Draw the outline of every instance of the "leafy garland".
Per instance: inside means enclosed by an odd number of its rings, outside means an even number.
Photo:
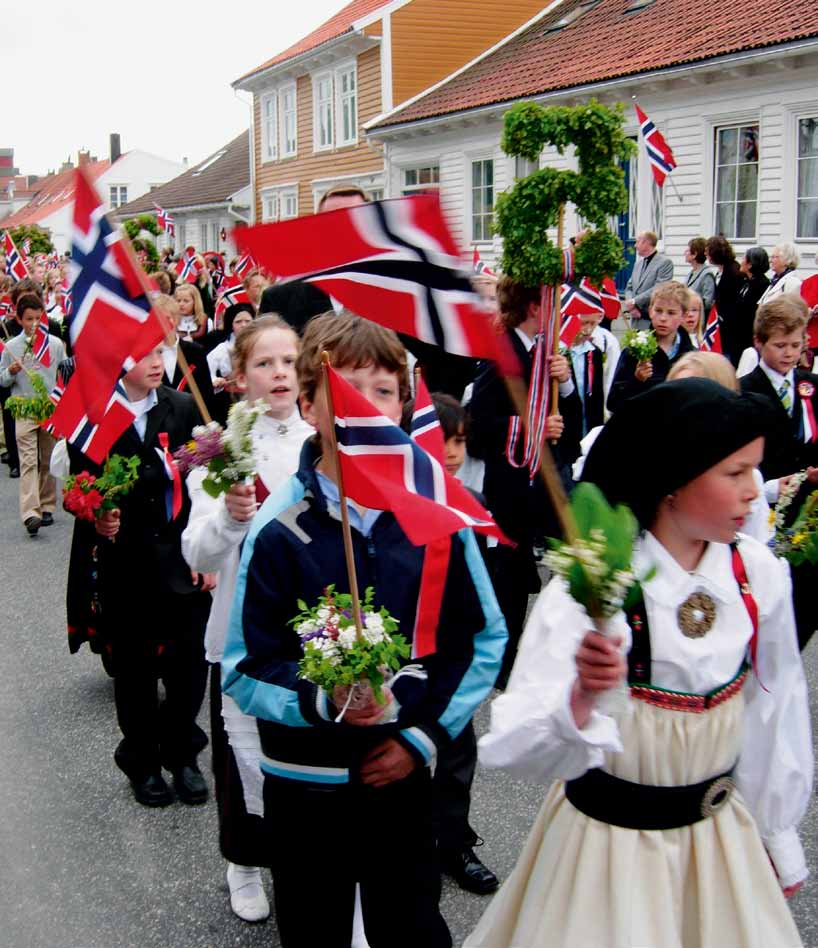
[[[510,278],[526,286],[557,285],[563,282],[563,252],[550,241],[547,230],[557,225],[560,207],[571,201],[580,216],[592,227],[575,250],[576,280],[586,276],[597,285],[624,265],[622,242],[608,228],[608,221],[627,207],[627,195],[621,163],[635,154],[636,146],[623,132],[624,112],[622,104],[610,109],[591,99],[586,105],[544,107],[532,102],[519,103],[506,113],[501,146],[507,155],[536,161],[545,146],[551,143],[562,155],[570,144],[574,146],[579,165],[579,172],[546,167],[517,181],[511,191],[498,196],[495,214],[495,229],[504,239],[501,267]]]
[[[33,396],[11,396],[6,400],[6,407],[14,419],[26,419],[41,424],[50,418],[54,413],[56,406],[50,395],[45,382],[37,372],[29,372],[28,376],[35,393]]]
[[[143,251],[148,256],[149,264],[146,269],[150,271],[158,268],[159,262],[159,254],[154,242],[140,237],[143,232],[151,233],[155,238],[160,235],[161,231],[154,216],[147,214],[143,214],[124,222],[123,227],[132,243],[135,252]]]

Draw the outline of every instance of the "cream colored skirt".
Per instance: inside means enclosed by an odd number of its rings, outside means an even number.
[[[794,948],[802,944],[754,822],[738,792],[711,818],[681,828],[657,831],[630,830],[597,821],[576,810],[566,799],[562,780],[552,785],[515,867],[464,944],[464,948]],[[622,779],[657,786],[693,784],[731,769],[740,748],[743,698],[740,694],[704,713],[673,711],[632,700],[632,713],[619,722],[625,752],[607,756],[604,768]]]

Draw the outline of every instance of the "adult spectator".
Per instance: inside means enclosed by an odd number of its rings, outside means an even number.
[[[633,325],[637,328],[650,328],[648,312],[652,290],[658,284],[672,280],[674,267],[671,259],[657,252],[657,235],[651,231],[643,231],[638,234],[635,243],[636,257],[631,275],[626,286],[624,306],[630,313]]]
[[[753,362],[753,325],[758,304],[770,282],[766,275],[769,268],[769,259],[766,251],[761,247],[752,247],[746,251],[740,265],[740,272],[743,278],[739,290],[736,326],[736,343],[742,356],[739,364],[741,368],[754,367],[757,363],[757,358]],[[745,357],[747,350],[751,350],[750,354]],[[745,361],[741,367],[741,360]]]
[[[782,243],[773,247],[770,256],[770,268],[773,273],[770,283],[759,301],[760,304],[765,303],[781,294],[792,293],[799,294],[802,280],[795,272],[800,262],[800,257],[797,249],[793,243]]]
[[[702,310],[706,320],[712,306],[715,295],[716,282],[714,273],[711,267],[707,265],[706,248],[706,240],[702,237],[696,237],[690,240],[684,252],[685,261],[690,265],[691,269],[686,280],[686,285],[689,290],[697,293],[702,301]]]
[[[742,352],[739,307],[739,295],[742,279],[732,246],[727,239],[720,235],[708,238],[706,248],[708,260],[718,271],[714,301],[721,324],[721,337],[723,353],[736,366]]]

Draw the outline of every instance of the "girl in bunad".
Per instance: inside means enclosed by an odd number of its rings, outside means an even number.
[[[206,315],[198,288],[192,284],[183,283],[177,286],[175,292],[175,298],[178,304],[181,316],[177,329],[179,337],[187,341],[201,341],[206,334],[212,329],[212,322]]]
[[[696,292],[690,292],[688,304],[682,322],[682,329],[687,331],[694,349],[701,349],[702,336],[705,326],[703,312],[703,306],[701,298]]]
[[[53,269],[47,272],[45,281],[44,296],[45,309],[47,317],[59,324],[62,325],[65,316],[62,304],[63,293],[62,288],[62,273],[60,269]]]
[[[190,518],[181,541],[186,562],[219,574],[205,638],[206,656],[211,665],[211,724],[213,764],[220,825],[220,850],[228,861],[227,876],[233,912],[246,921],[260,921],[270,914],[258,866],[267,864],[269,858],[263,837],[262,776],[257,763],[261,754],[255,719],[242,713],[231,697],[221,695],[220,664],[239,559],[239,550],[260,502],[297,470],[301,445],[314,431],[300,416],[297,406],[298,385],[294,368],[299,346],[297,334],[275,315],[269,315],[256,320],[237,337],[233,355],[236,383],[250,402],[262,398],[269,403],[269,411],[255,422],[252,435],[259,467],[256,484],[237,485],[218,499],[211,498],[201,487],[205,471],[196,468],[187,479],[192,505]]]
[[[224,333],[226,338],[206,354],[214,392],[220,392],[231,383],[233,372],[233,365],[232,361],[236,335],[252,323],[255,314],[253,308],[250,304],[239,304],[235,307],[231,307],[234,311],[226,315],[225,320]]]
[[[543,783],[556,777],[514,870],[464,945],[489,948],[788,948],[802,944],[784,899],[798,890],[808,872],[796,829],[809,801],[812,778],[811,738],[805,681],[795,634],[787,570],[763,545],[739,532],[757,491],[752,471],[759,465],[771,413],[763,399],[732,392],[705,378],[667,382],[623,404],[590,450],[583,477],[597,484],[612,503],[628,503],[643,529],[633,557],[638,575],[654,574],[643,582],[641,603],[611,619],[608,638],[598,634],[561,579],[552,580],[534,606],[507,691],[492,704],[490,732],[479,742],[482,762]],[[622,710],[608,711],[602,697],[627,677],[631,696]]]

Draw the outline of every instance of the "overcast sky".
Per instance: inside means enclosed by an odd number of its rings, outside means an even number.
[[[137,148],[179,161],[185,156],[194,165],[250,125],[249,94],[232,90],[231,82],[294,43],[346,5],[347,0],[192,0],[107,0],[1,0],[0,53],[4,92],[0,109],[0,148],[14,148],[14,163],[21,173],[43,174],[87,146],[99,159],[108,156],[109,132],[120,132],[123,151]]]

